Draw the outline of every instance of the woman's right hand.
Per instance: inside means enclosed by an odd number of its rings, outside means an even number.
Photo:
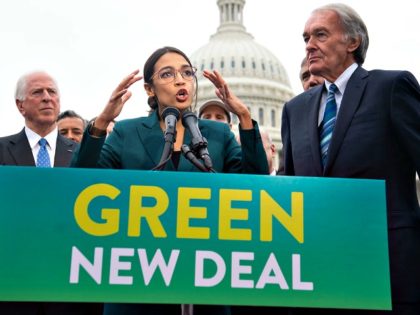
[[[94,123],[95,127],[102,130],[106,130],[110,122],[114,120],[118,117],[121,112],[123,107],[127,100],[131,97],[132,93],[128,90],[131,85],[143,78],[143,76],[138,75],[139,71],[138,69],[123,79],[117,87],[113,92],[106,106],[100,115],[96,118]]]

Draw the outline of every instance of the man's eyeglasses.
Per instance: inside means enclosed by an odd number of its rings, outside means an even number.
[[[153,73],[152,78],[153,80],[156,76],[157,77],[159,82],[163,84],[165,84],[170,83],[174,81],[178,72],[182,77],[184,79],[190,81],[195,77],[195,74],[197,70],[195,67],[191,67],[187,66],[179,70],[176,70],[170,67],[164,68],[158,71],[154,74]]]

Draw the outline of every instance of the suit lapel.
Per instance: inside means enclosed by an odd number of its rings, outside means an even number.
[[[35,162],[30,145],[25,133],[24,128],[20,133],[16,134],[14,138],[11,139],[8,145],[10,153],[17,165],[26,166],[35,166]]]
[[[342,100],[336,123],[330,144],[328,151],[328,158],[324,173],[328,172],[335,160],[345,137],[347,131],[350,125],[356,111],[359,106],[365,87],[366,87],[368,72],[359,66],[350,78],[347,84]]]
[[[143,145],[144,150],[148,156],[153,162],[157,166],[160,161],[161,155],[163,151],[164,145],[162,130],[161,130],[157,113],[156,111],[149,116],[145,118],[137,128],[137,133]]]
[[[35,166],[35,162],[31,148],[29,142],[23,129],[20,133],[16,134],[15,137],[11,139],[8,145],[10,154],[15,161],[16,165],[27,166]],[[69,166],[72,156],[76,144],[60,135],[58,135],[55,156],[54,166],[63,167]]]
[[[149,158],[153,161],[154,165],[158,165],[164,148],[163,133],[159,123],[159,119],[157,114],[155,111],[153,114],[146,118],[141,122],[142,126],[137,126],[137,132],[140,139],[143,144],[144,149]],[[196,167],[181,154],[179,163],[178,170],[183,171],[196,171]],[[189,131],[185,130],[184,136],[183,143],[189,145],[191,141],[191,136]],[[174,171],[175,169],[172,161],[168,161],[164,169],[168,171]],[[200,127],[203,137],[208,137],[208,129]]]
[[[316,174],[321,175],[322,173],[322,166],[320,148],[320,144],[318,126],[319,109],[324,86],[323,84],[314,88],[309,92],[307,103],[309,114],[308,130],[312,153]]]
[[[74,149],[75,149],[75,143],[67,139],[59,134],[57,137],[57,142],[55,156],[54,167],[68,167],[71,161]]]

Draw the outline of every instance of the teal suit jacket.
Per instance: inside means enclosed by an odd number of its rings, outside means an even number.
[[[130,169],[151,170],[159,163],[164,146],[164,135],[159,123],[158,115],[155,111],[150,116],[120,121],[115,126],[112,132],[105,142],[105,137],[99,138],[91,137],[86,129],[79,149],[73,160],[72,165],[78,167],[92,167],[123,169]],[[198,124],[201,132],[208,142],[208,150],[213,163],[213,167],[217,172],[230,173],[268,174],[268,166],[266,156],[258,128],[258,124],[254,121],[254,128],[250,130],[240,130],[241,147],[237,142],[228,125],[210,120],[199,120]],[[177,171],[195,172],[199,170],[188,161],[185,157],[181,156]],[[183,144],[191,144],[191,134],[186,130]],[[164,171],[175,171],[174,164],[170,160],[166,165]]]

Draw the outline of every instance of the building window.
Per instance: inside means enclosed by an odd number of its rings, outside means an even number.
[[[252,65],[253,69],[256,69],[256,66],[255,61],[252,61]]]
[[[234,68],[235,68],[235,61],[232,57],[231,63],[231,67]]]
[[[234,11],[234,5],[232,5],[231,8],[231,19],[229,20],[234,21],[235,12]]]
[[[212,59],[210,66],[210,69],[213,70],[214,68],[214,63]]]
[[[220,66],[222,70],[224,67],[224,60],[221,60]]]
[[[258,121],[259,125],[264,125],[264,110],[263,108],[259,108],[258,115],[259,119]]]
[[[245,69],[246,68],[246,64],[245,60],[242,60],[242,68]]]
[[[261,63],[262,69],[264,72],[265,70],[265,66],[264,62]]]
[[[276,112],[273,108],[271,111],[271,125],[272,127],[276,127]]]

